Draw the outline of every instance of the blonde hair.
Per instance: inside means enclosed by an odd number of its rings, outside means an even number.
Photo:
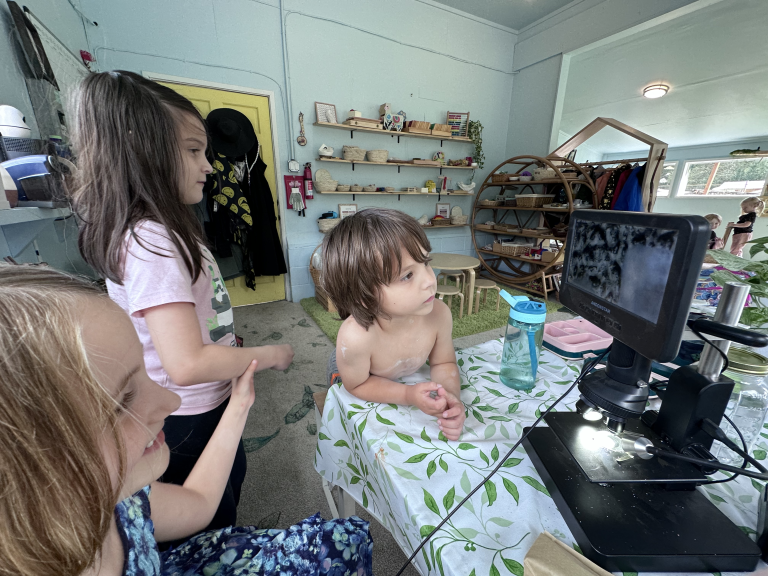
[[[715,213],[711,213],[704,216],[704,218],[711,224],[716,220],[722,223],[723,219],[722,218],[719,214]]]
[[[118,497],[102,449],[105,437],[114,439],[120,456],[119,477],[123,477],[125,465],[122,437],[117,426],[116,402],[96,379],[87,356],[78,312],[100,298],[108,299],[94,284],[47,268],[0,264],[0,424],[0,575],[80,574],[92,564],[98,556],[107,533]]]
[[[765,203],[760,199],[756,197],[748,197],[743,200],[740,204],[743,213],[749,211],[745,208],[750,205],[756,206],[754,211],[758,217],[762,214],[765,208]]]

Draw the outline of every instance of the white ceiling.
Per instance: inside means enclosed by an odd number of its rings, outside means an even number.
[[[519,30],[557,10],[571,3],[573,0],[436,0],[436,2],[516,30]]]
[[[568,76],[560,130],[571,136],[598,116],[614,118],[666,142],[672,147],[743,140],[768,134],[768,2],[764,0],[726,0],[615,43],[573,57]],[[638,149],[637,142],[607,128],[588,141],[589,147],[605,153],[624,152]],[[662,98],[653,100],[642,97],[642,87],[660,82],[670,85],[671,91]]]

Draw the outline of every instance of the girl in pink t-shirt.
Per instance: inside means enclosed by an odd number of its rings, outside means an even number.
[[[258,369],[285,370],[294,356],[290,345],[236,348],[231,303],[215,260],[203,244],[201,226],[189,207],[202,199],[203,186],[212,168],[206,156],[208,138],[203,118],[191,102],[174,91],[131,72],[115,71],[88,75],[76,96],[75,143],[78,154],[78,184],[73,195],[75,210],[82,219],[78,243],[85,260],[106,280],[110,297],[129,314],[143,346],[145,365],[150,378],[181,396],[181,407],[165,420],[164,433],[171,452],[170,463],[162,481],[183,485],[219,422],[229,400],[233,380],[244,373],[253,360],[258,360]],[[241,440],[225,493],[209,529],[235,525],[237,505],[246,470],[246,458]]]

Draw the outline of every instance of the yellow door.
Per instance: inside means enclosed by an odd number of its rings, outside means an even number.
[[[167,86],[178,92],[193,102],[204,118],[212,110],[220,108],[231,108],[240,111],[251,121],[261,147],[261,156],[267,166],[265,176],[272,192],[275,214],[279,214],[277,203],[277,190],[269,105],[269,101],[267,97],[187,85],[162,82]],[[225,281],[233,307],[285,299],[284,275],[279,276],[256,276],[255,292],[246,286],[244,276]]]

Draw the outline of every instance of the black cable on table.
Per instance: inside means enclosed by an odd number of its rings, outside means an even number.
[[[580,374],[569,388],[548,408],[547,408],[513,446],[504,457],[500,458],[499,463],[463,500],[450,511],[447,515],[432,531],[429,535],[424,538],[395,576],[400,576],[411,562],[412,562],[418,553],[452,516],[457,511],[497,472],[523,441],[530,433],[558,403],[564,399],[578,384],[603,358],[610,350],[610,346],[605,350],[588,365],[585,363]]]

